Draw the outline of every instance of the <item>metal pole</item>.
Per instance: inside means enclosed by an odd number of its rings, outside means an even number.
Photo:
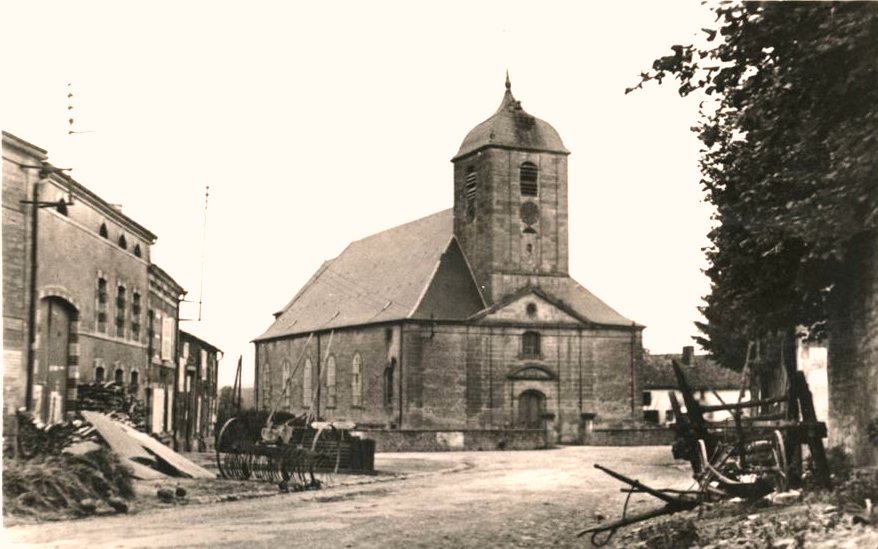
[[[33,193],[31,199],[32,210],[31,231],[31,247],[29,293],[28,326],[29,337],[27,359],[26,384],[26,400],[25,404],[28,411],[33,411],[33,386],[35,374],[36,334],[36,314],[37,286],[37,251],[38,247],[37,240],[39,201],[39,188],[42,178],[41,173],[33,185]]]

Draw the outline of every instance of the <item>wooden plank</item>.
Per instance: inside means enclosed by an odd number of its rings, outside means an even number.
[[[216,478],[216,474],[194,463],[146,434],[124,425],[118,424],[125,433],[143,447],[176,470],[183,476],[194,478]]]
[[[83,418],[91,424],[114,452],[120,456],[124,463],[132,468],[135,478],[151,480],[168,478],[163,474],[149,466],[157,464],[154,456],[148,453],[143,447],[130,437],[120,428],[118,423],[114,421],[106,415],[91,411],[81,411]]]

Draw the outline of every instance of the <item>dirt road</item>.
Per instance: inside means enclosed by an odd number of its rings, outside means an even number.
[[[672,461],[667,447],[614,448],[571,447],[554,450],[525,452],[482,452],[434,454],[381,454],[375,464],[382,469],[398,470],[419,459],[443,460],[443,468],[452,472],[412,475],[405,479],[243,501],[171,508],[135,514],[47,524],[14,526],[4,531],[9,542],[20,546],[63,547],[301,547],[590,547],[587,539],[574,537],[578,530],[595,523],[597,513],[611,519],[620,514],[624,496],[619,490],[621,484],[593,468],[596,462],[655,486],[685,488],[690,484],[688,468]],[[634,498],[629,511],[657,506],[649,497]]]

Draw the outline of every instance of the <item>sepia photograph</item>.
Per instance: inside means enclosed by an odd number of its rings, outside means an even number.
[[[621,548],[878,548],[878,1],[802,2],[720,0],[587,2],[339,0],[334,1],[0,0],[2,172],[2,539],[6,547]]]

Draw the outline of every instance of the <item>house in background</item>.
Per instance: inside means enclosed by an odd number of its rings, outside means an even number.
[[[643,386],[642,397],[643,420],[648,423],[667,426],[676,422],[668,393],[672,391],[676,394],[683,411],[686,412],[681,392],[677,390],[678,385],[671,363],[674,359],[682,366],[683,372],[698,401],[703,405],[727,404],[738,402],[743,381],[742,374],[719,366],[707,355],[695,355],[694,347],[686,346],[681,354],[645,355],[641,373]],[[731,414],[726,411],[704,413],[705,420],[717,421],[730,418]],[[750,392],[748,387],[740,400],[749,400]]]
[[[217,417],[218,391],[218,364],[223,354],[221,350],[190,333],[182,330],[179,333],[180,345],[176,400],[175,398],[175,424],[177,448],[182,451],[205,451],[213,447]]]
[[[519,429],[545,432],[549,441],[582,442],[585,421],[608,426],[640,418],[641,326],[620,314],[571,278],[568,272],[568,151],[553,126],[523,111],[508,82],[498,111],[468,132],[453,160],[453,208],[351,243],[339,256],[324,263],[300,291],[276,314],[274,323],[256,339],[256,397],[258,409],[279,409],[390,429],[483,430]]]

